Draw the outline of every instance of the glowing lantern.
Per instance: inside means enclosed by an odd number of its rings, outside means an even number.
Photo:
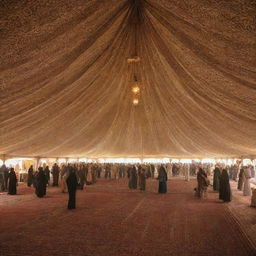
[[[134,94],[138,94],[140,92],[140,88],[136,85],[137,86],[132,87],[132,91]]]
[[[133,105],[138,105],[139,104],[139,100],[136,98],[134,99],[133,100]]]

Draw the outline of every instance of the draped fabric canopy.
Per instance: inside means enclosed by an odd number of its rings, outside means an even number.
[[[1,71],[0,154],[23,156],[68,157],[218,157],[249,155],[256,155],[256,46],[255,21],[256,5],[254,0],[171,0],[23,0],[15,1],[1,0],[1,54]],[[135,82],[139,86],[138,105],[133,104],[134,94],[131,90]]]

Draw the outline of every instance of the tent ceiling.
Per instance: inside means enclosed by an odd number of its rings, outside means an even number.
[[[161,157],[165,156],[180,157],[218,157],[256,154],[256,68],[255,1],[249,0],[219,1],[207,0],[143,0],[139,1],[117,0],[56,0],[27,0],[11,1],[3,0],[0,5],[1,9],[1,47],[0,51],[1,61],[0,154],[35,156],[77,157],[81,156],[108,157],[128,156],[145,157]],[[134,107],[131,87],[136,78],[139,82],[140,89],[139,104]],[[128,63],[127,59],[136,55],[141,59],[135,63]]]

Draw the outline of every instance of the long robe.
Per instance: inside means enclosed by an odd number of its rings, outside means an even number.
[[[79,180],[79,184],[80,184],[79,188],[82,190],[83,190],[85,182],[85,167],[83,166],[81,166],[78,172]]]
[[[29,186],[30,188],[33,183],[33,167],[30,167],[28,171],[28,175],[27,184],[28,188]]]
[[[17,178],[14,170],[11,170],[8,175],[8,194],[12,195],[16,195],[17,193],[16,189],[17,183]]]
[[[49,184],[50,180],[50,171],[48,165],[44,170],[46,177],[47,184]]]
[[[159,170],[158,178],[159,182],[158,194],[159,193],[166,193],[167,191],[167,173],[164,167],[162,165]]]
[[[46,176],[43,170],[43,169],[39,171],[36,177],[36,191],[35,191],[37,196],[40,198],[41,198],[46,195],[46,187],[47,181]]]
[[[70,171],[69,175],[66,181],[67,183],[68,190],[69,196],[68,205],[68,209],[75,209],[76,207],[76,191],[78,184],[77,177],[74,171]]]
[[[203,170],[202,170],[197,173],[197,180],[198,184],[197,189],[197,195],[200,199],[202,197],[203,193],[206,193],[207,188],[208,184],[207,181],[208,183],[207,175],[205,171]]]
[[[129,168],[128,176],[129,178],[129,188],[132,189],[137,189],[137,175],[136,168],[134,167],[133,167]]]
[[[6,191],[8,188],[8,180],[9,170],[6,166],[4,169],[3,167],[4,185]]]
[[[184,168],[185,172],[185,180],[188,181],[190,180],[190,174],[189,165],[187,164],[184,166],[185,170]]]
[[[105,177],[106,179],[110,179],[111,177],[111,170],[110,172],[111,168],[109,164],[108,163],[105,167]]]
[[[215,191],[219,191],[219,186],[220,186],[219,182],[220,176],[220,169],[217,167],[216,167],[213,172],[214,172],[213,183],[213,190]]]
[[[251,196],[252,194],[251,188],[250,185],[251,172],[250,168],[246,168],[244,171],[244,182],[243,195],[246,196]]]
[[[245,169],[241,168],[239,174],[238,187],[237,186],[238,190],[243,190],[244,180],[244,170]]]
[[[62,166],[60,173],[61,175],[60,174],[61,178],[61,192],[64,193],[68,192],[67,187],[66,178],[67,180],[68,175],[68,171],[67,166]]]
[[[0,169],[0,192],[5,190],[4,181],[4,175],[2,171]]]
[[[59,176],[59,171],[60,173],[59,168],[59,166],[55,164],[52,169],[53,181],[53,186],[58,186]]]
[[[145,191],[146,189],[146,172],[143,168],[140,173],[140,185],[139,183],[140,187],[140,190]]]
[[[225,202],[230,202],[231,200],[231,190],[229,181],[229,177],[226,169],[223,169],[220,178],[220,184],[219,195],[219,199],[223,200]]]

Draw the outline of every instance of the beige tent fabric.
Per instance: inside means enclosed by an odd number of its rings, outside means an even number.
[[[70,157],[220,157],[248,155],[256,155],[256,47],[255,20],[256,6],[253,0],[216,1],[212,0],[129,0],[23,0],[15,1],[1,0],[1,31],[1,62],[0,153],[19,156]],[[135,107],[132,102],[134,97],[131,88],[136,79],[140,87],[139,104]],[[128,63],[127,59],[136,55],[141,59],[135,63]]]

